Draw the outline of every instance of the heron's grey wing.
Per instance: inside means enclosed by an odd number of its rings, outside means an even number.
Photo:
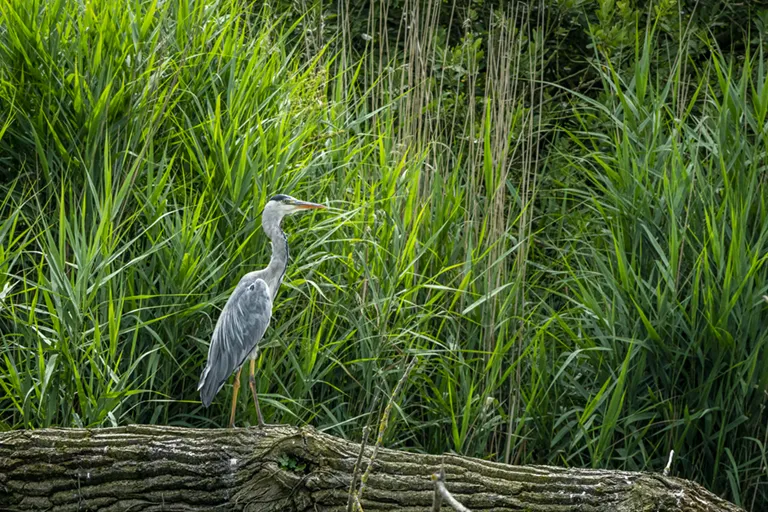
[[[240,368],[262,338],[269,324],[272,307],[271,294],[265,281],[245,275],[240,281],[219,316],[209,349],[207,364],[202,373],[198,388],[204,406],[208,407],[217,393],[232,373]]]

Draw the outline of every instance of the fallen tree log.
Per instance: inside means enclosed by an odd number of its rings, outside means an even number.
[[[264,429],[191,429],[156,426],[132,426],[100,429],[52,429],[0,432],[0,510],[19,511],[45,510],[70,511],[346,511],[351,476],[360,445],[306,428],[270,425]],[[425,512],[431,510],[435,485],[431,476],[443,467],[446,477],[445,486],[458,501],[471,510],[557,512],[580,511],[648,512],[653,511],[712,511],[735,512],[741,510],[694,483],[657,474],[534,466],[513,466],[453,455],[433,456],[381,449],[377,456],[361,503],[366,512],[389,510]],[[363,463],[373,450],[366,448]]]

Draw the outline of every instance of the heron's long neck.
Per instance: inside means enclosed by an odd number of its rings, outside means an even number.
[[[270,238],[272,245],[272,255],[266,271],[269,280],[268,285],[274,295],[285,273],[287,267],[289,256],[289,250],[286,236],[279,224],[275,224],[270,228],[265,230]]]

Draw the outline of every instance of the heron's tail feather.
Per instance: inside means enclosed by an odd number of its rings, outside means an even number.
[[[203,371],[201,375],[199,383],[197,389],[199,391],[202,389],[205,383],[206,378],[209,372],[209,367],[206,366]]]
[[[205,408],[209,407],[215,396],[224,384],[224,381],[218,381],[211,375],[209,375],[210,371],[210,367],[206,366],[202,373],[197,390],[200,391],[201,399]]]

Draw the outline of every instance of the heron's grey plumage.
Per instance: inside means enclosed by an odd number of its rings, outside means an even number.
[[[203,404],[207,407],[231,374],[243,365],[247,357],[253,353],[258,343],[262,338],[270,322],[272,303],[271,293],[265,281],[255,276],[256,272],[244,275],[227,302],[217,322],[209,349],[208,362],[202,374],[199,387]]]
[[[301,209],[323,207],[312,203],[303,203],[287,196],[279,195],[273,197],[268,203],[262,215],[262,227],[271,240],[272,246],[272,256],[268,265],[265,269],[249,273],[243,276],[225,305],[217,321],[208,353],[208,361],[202,373],[198,387],[204,407],[208,407],[213,399],[232,373],[240,369],[247,359],[256,357],[258,344],[264,336],[271,318],[273,302],[285,273],[289,257],[287,239],[281,228],[281,222],[283,217]]]

